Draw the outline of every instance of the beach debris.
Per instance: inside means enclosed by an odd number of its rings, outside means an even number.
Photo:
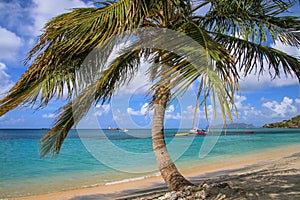
[[[189,186],[185,187],[182,191],[171,191],[166,193],[159,196],[157,194],[154,196],[150,196],[138,198],[137,200],[148,200],[152,199],[157,200],[212,200],[243,199],[247,199],[241,197],[245,196],[244,191],[239,188],[232,188],[228,183],[224,182],[222,183],[203,183],[199,186]]]

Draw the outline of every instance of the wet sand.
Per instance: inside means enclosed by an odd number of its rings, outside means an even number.
[[[287,146],[269,150],[264,152],[260,152],[253,155],[239,156],[231,159],[221,160],[214,163],[183,171],[182,173],[195,184],[200,184],[204,182],[211,183],[227,183],[234,188],[238,188],[242,190],[254,199],[300,199],[300,143],[299,145]],[[70,200],[115,199],[134,199],[142,197],[151,199],[151,196],[156,195],[163,194],[168,191],[161,177],[157,176],[123,183],[71,190],[31,196],[16,198],[11,199],[24,200]]]

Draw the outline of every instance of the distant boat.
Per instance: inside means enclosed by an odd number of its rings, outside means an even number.
[[[197,132],[198,128],[195,128],[188,131],[190,132],[188,133],[193,134],[197,134]]]
[[[244,133],[246,134],[254,134],[254,131],[248,131],[246,132]]]
[[[128,130],[123,128],[122,130],[119,130],[124,133],[128,132]]]
[[[173,135],[177,137],[178,136],[188,136],[189,133],[177,133]]]
[[[200,130],[202,131],[198,131],[197,134],[200,135],[206,135],[206,131],[204,130]]]
[[[202,129],[201,130],[197,128],[196,128],[189,130],[189,133],[192,134],[202,135],[206,135],[206,130]]]
[[[121,129],[117,128],[108,127],[108,130],[119,130]]]

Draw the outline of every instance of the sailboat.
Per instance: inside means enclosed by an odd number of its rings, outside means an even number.
[[[201,130],[197,128],[194,128],[188,131],[190,132],[188,133],[193,134],[202,135],[206,135],[206,130],[202,129]]]

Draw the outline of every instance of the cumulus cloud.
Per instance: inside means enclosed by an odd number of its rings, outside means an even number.
[[[149,103],[144,103],[139,110],[136,110],[132,108],[127,108],[127,112],[129,115],[138,116],[144,116],[149,115],[147,114],[153,115],[153,110],[149,110]],[[181,119],[181,116],[179,112],[176,112],[175,114],[175,107],[174,105],[170,105],[166,110],[165,115],[165,119],[173,119],[178,120],[176,119]]]
[[[255,74],[254,73],[250,74],[246,77],[240,82],[240,86],[242,91],[252,91],[254,90],[267,88],[274,87],[280,87],[298,84],[298,80],[296,78],[289,76],[285,76],[283,72],[281,69],[281,74],[283,74],[281,77],[282,78],[277,78],[273,79],[270,77],[268,73],[266,73],[263,75],[259,77]]]
[[[182,117],[179,112],[174,113],[175,111],[175,107],[174,105],[170,105],[167,109],[165,114],[165,118],[168,119],[177,120],[182,118]]]
[[[281,101],[270,100],[262,98],[261,103],[262,110],[255,107],[248,102],[246,97],[241,95],[236,95],[235,100],[236,105],[238,109],[238,118],[234,119],[234,122],[241,123],[245,123],[257,125],[261,125],[290,118],[298,114],[300,109],[300,99],[293,99],[288,97],[284,97]]]
[[[185,106],[187,107],[183,109],[182,113],[182,117],[183,119],[192,120],[194,116],[195,108],[195,107],[191,105],[187,105],[189,106]],[[201,111],[198,109],[197,112],[198,113]],[[201,114],[200,115],[201,117]]]
[[[132,108],[128,107],[130,108],[127,108],[127,113],[134,116],[144,116],[148,114],[149,114],[149,103],[145,103],[141,106],[140,110],[136,110]]]
[[[6,92],[13,86],[14,82],[10,79],[10,75],[6,73],[7,68],[5,64],[0,62],[0,96],[1,98],[2,94]]]
[[[9,30],[14,30],[17,34],[21,35],[31,36],[31,27],[32,23],[31,23],[33,19],[31,17],[30,7],[33,3],[31,1],[17,0],[11,0],[7,1],[0,1],[0,26],[7,28]]]
[[[236,111],[232,110],[233,122],[236,123],[240,122],[251,123],[257,123],[259,122],[258,118],[261,117],[260,120],[264,117],[260,110],[256,109],[255,107],[248,103],[247,102],[247,97],[242,95],[235,95],[235,104],[238,110],[238,118],[235,118],[235,112]],[[206,120],[206,113],[204,109],[204,107],[200,107],[197,112],[195,123],[208,121],[209,124],[213,126],[216,125],[220,125],[224,123],[224,121],[221,110],[220,110],[218,105],[217,104],[216,111],[216,115],[214,118],[214,109],[213,105],[209,104],[207,106],[207,114],[208,118]],[[194,117],[195,107],[191,105],[188,105],[183,111],[183,119],[191,121]],[[228,118],[226,122],[229,122]],[[194,125],[197,126],[197,124]]]
[[[56,16],[65,12],[69,12],[71,8],[86,7],[90,6],[93,4],[88,4],[83,1],[79,0],[53,0],[49,1],[41,0],[24,1],[20,0],[11,0],[9,1],[0,1],[0,6],[0,61],[21,61],[25,57],[24,52],[28,50],[26,46],[33,46],[35,37],[41,34],[40,30],[41,31],[47,21]]]
[[[238,120],[244,120],[255,119],[255,117],[263,115],[260,110],[256,109],[255,107],[245,101],[247,100],[246,96],[238,95],[236,95],[235,98],[235,104],[237,108],[238,114]]]
[[[35,37],[41,34],[41,31],[46,23],[52,18],[62,13],[69,12],[72,8],[85,7],[91,6],[93,4],[88,4],[83,1],[79,0],[50,0],[52,1],[44,0],[34,0],[30,1],[16,0],[12,0],[8,1],[0,1],[0,36],[1,34],[0,43],[0,60],[3,59],[9,60],[16,59],[15,55],[17,54],[20,47],[24,44],[32,46],[33,42],[33,36]],[[23,59],[23,55],[19,60]]]
[[[167,108],[166,113],[173,113],[175,110],[175,106],[173,105],[171,105]]]
[[[290,118],[300,113],[300,99],[298,98],[293,99],[289,97],[285,97],[280,101],[271,100],[265,99],[261,99],[261,105],[253,105],[253,103],[248,101],[247,97],[243,95],[235,95],[235,104],[237,108],[238,112],[238,116],[236,119],[234,110],[232,114],[233,119],[233,123],[243,123],[252,124],[260,126],[265,124]],[[200,107],[197,112],[196,119],[194,119],[195,106],[189,105],[183,109],[182,114],[182,119],[185,124],[191,124],[193,120],[196,124],[193,124],[193,126],[202,126],[197,123],[201,123],[206,121],[206,115],[203,107]],[[209,104],[207,105],[208,123],[211,125],[224,123],[221,111],[217,108],[216,120],[214,117],[214,110],[213,105]],[[229,122],[227,119],[227,123]]]
[[[206,122],[206,113],[204,108],[202,107],[197,109],[196,115],[196,119],[194,119],[195,111],[195,106],[189,105],[183,109],[182,115],[182,119],[187,120],[191,122],[192,120],[196,121],[196,122],[200,120],[205,120]],[[207,107],[207,113],[208,119],[213,119],[213,110],[214,110],[212,105],[208,104]]]
[[[22,45],[22,41],[21,38],[14,33],[0,26],[0,36],[1,34],[0,41],[0,60],[6,60],[11,61],[15,60],[17,53]]]
[[[243,103],[247,98],[244,96],[236,95],[235,98],[235,104],[237,108],[238,109],[243,108]]]
[[[108,114],[110,110],[111,109],[109,104],[106,104],[102,105],[96,105],[95,110],[95,111],[94,115],[96,116],[100,116],[98,117],[105,115],[103,114]]]
[[[92,5],[87,4],[80,0],[53,0],[49,1],[41,0],[33,0],[34,5],[31,10],[31,16],[33,20],[34,18],[33,25],[33,30],[35,34],[35,35],[39,35],[41,30],[44,26],[44,24],[52,18],[60,14],[68,12],[73,8],[86,7],[90,6]]]
[[[284,97],[282,101],[281,102],[273,101],[268,101],[263,103],[262,106],[267,109],[266,110],[269,114],[270,117],[289,117],[297,114],[298,110],[297,106],[294,104],[294,100],[288,97]],[[295,100],[295,103],[300,102],[297,100]]]
[[[173,113],[175,114],[171,113],[166,113],[165,115],[165,119],[176,120],[177,120],[181,119],[181,115],[178,113]]]

